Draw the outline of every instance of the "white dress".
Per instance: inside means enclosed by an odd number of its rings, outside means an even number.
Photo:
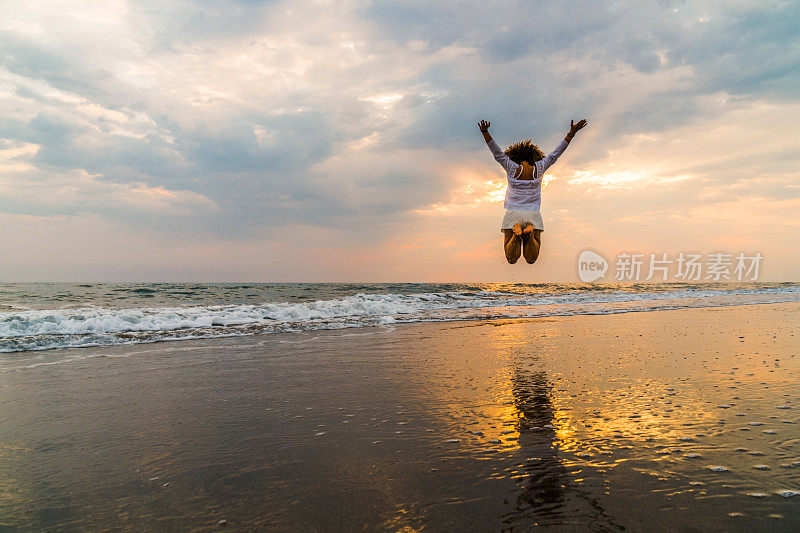
[[[501,229],[512,229],[515,224],[519,223],[524,226],[528,221],[537,229],[543,231],[543,223],[540,211],[542,178],[547,169],[553,164],[568,146],[568,142],[564,140],[549,154],[533,164],[534,170],[534,177],[530,180],[516,179],[521,173],[522,167],[508,158],[493,139],[487,143],[495,159],[506,170],[508,184],[505,195],[504,206],[506,210]]]

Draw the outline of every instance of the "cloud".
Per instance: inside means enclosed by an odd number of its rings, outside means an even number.
[[[458,209],[498,210],[496,180],[501,179],[477,132],[475,122],[483,116],[493,121],[493,133],[502,144],[531,137],[546,150],[556,146],[572,118],[589,117],[591,123],[552,171],[556,179],[545,194],[573,213],[607,217],[610,206],[625,210],[628,221],[670,211],[676,203],[700,207],[754,196],[777,202],[797,198],[796,105],[800,83],[800,36],[794,29],[800,6],[786,1],[691,4],[679,2],[597,4],[588,0],[554,4],[449,1],[433,2],[343,1],[105,2],[101,4],[49,0],[0,7],[0,140],[0,211],[18,216],[96,216],[152,234],[156,241],[253,242],[295,226],[325,228],[341,243],[369,246],[402,238],[415,222],[456,224]],[[580,218],[563,217],[562,222],[580,226]]]
[[[161,186],[153,187],[141,182],[114,183],[80,169],[62,170],[41,169],[36,164],[41,147],[37,144],[4,140],[0,144],[0,192],[6,199],[3,210],[8,213],[33,214],[42,216],[59,215],[74,215],[83,213],[100,214],[113,217],[125,216],[131,220],[144,215],[151,219],[190,215],[202,212],[214,211],[219,208],[212,200],[191,191],[167,189]]]

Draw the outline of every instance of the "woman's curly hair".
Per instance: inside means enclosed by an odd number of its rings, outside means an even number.
[[[531,164],[541,159],[545,156],[538,146],[532,143],[531,139],[529,139],[512,145],[504,152],[511,160],[520,165],[524,160]]]

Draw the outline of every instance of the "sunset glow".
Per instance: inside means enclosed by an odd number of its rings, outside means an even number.
[[[579,252],[590,247],[610,257],[626,249],[653,252],[748,250],[764,254],[763,280],[796,279],[800,268],[798,119],[798,33],[787,26],[798,14],[796,6],[782,2],[692,5],[667,3],[605,7],[580,2],[545,8],[440,2],[399,7],[383,2],[281,2],[265,4],[231,1],[214,4],[31,2],[0,7],[3,30],[0,91],[5,124],[0,132],[0,223],[9,237],[0,275],[6,280],[155,280],[276,281],[575,281],[574,264]],[[586,116],[590,122],[545,177],[541,206],[545,227],[541,260],[532,268],[513,267],[504,261],[499,225],[503,215],[504,172],[492,159],[475,124],[482,118],[492,121],[492,134],[502,147],[529,137],[548,154],[566,134],[571,120]],[[124,241],[137,252],[135,269],[123,253],[97,261]],[[530,22],[544,15],[552,23],[531,33]],[[308,263],[324,254],[329,267],[321,270]],[[59,267],[61,259],[76,265],[67,272]]]

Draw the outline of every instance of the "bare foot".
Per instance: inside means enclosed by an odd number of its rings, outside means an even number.
[[[522,231],[522,233],[523,237],[527,238],[529,236],[533,234],[535,229],[532,224],[528,223]]]
[[[523,231],[520,224],[518,223],[516,224],[515,224],[512,230],[515,236],[519,237],[522,235]]]

